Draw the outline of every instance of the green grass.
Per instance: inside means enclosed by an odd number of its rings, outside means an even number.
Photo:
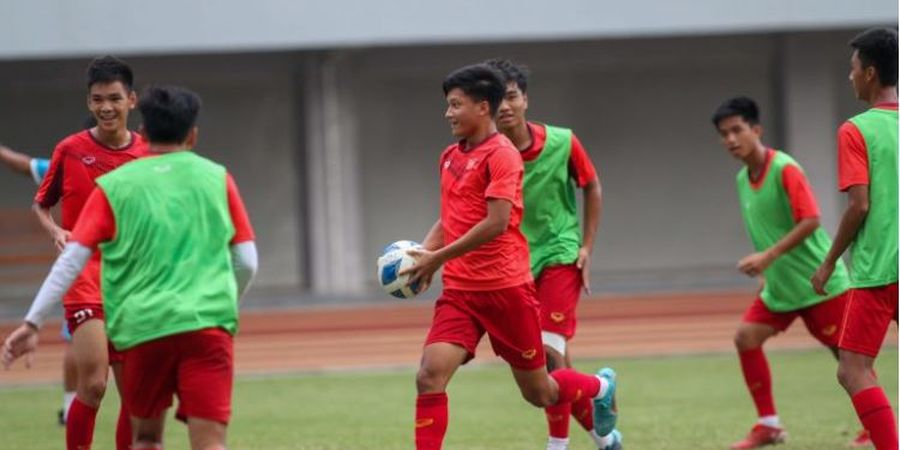
[[[414,369],[388,372],[298,375],[239,379],[235,390],[233,421],[229,437],[230,449],[412,449],[413,385]],[[700,356],[642,359],[621,359],[606,361],[619,371],[620,426],[628,450],[721,449],[745,434],[756,418],[734,355],[706,355]],[[451,421],[445,444],[446,449],[543,449],[546,437],[542,411],[532,408],[521,399],[506,366],[463,367],[450,387]],[[859,428],[849,400],[835,380],[835,362],[826,350],[770,353],[777,407],[791,437],[785,450],[841,448]],[[0,447],[6,449],[57,449],[63,446],[63,430],[54,423],[60,395],[55,385],[33,388],[3,388],[0,393]],[[111,393],[102,408],[95,437],[94,450],[113,449],[113,433],[117,404],[117,394]],[[883,351],[877,367],[890,399],[897,399],[897,350]],[[170,420],[167,436],[167,450],[187,449],[185,427]],[[589,450],[588,439],[572,421],[572,450]],[[598,361],[579,361],[578,369],[595,371]]]

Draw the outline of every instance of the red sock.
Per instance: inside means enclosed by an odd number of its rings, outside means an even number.
[[[124,404],[123,403],[120,407],[116,430],[116,450],[131,450],[132,438],[133,440],[130,416]]]
[[[582,374],[573,369],[566,368],[564,369],[558,369],[549,375],[557,382],[559,389],[557,404],[564,403],[571,403],[581,399],[582,397],[593,398],[598,394],[601,385],[599,379],[595,376]]]
[[[418,395],[416,402],[415,431],[415,442],[417,450],[440,450],[447,427],[448,423],[448,398],[446,393],[423,394]]]
[[[859,418],[864,427],[868,432],[877,450],[896,450],[898,446],[898,435],[896,421],[891,405],[882,388],[877,385],[863,390],[852,396],[852,402]]]
[[[571,410],[571,414],[586,431],[592,431],[594,426],[593,423],[593,406],[592,397],[585,396],[580,399],[572,403]]]
[[[741,366],[745,381],[758,413],[759,417],[769,416],[777,414],[772,393],[772,387],[770,370],[766,357],[761,347],[749,350],[739,351],[739,355]]]
[[[92,442],[96,416],[98,410],[83,403],[76,395],[70,408],[66,423],[66,440],[67,450],[89,450]]]
[[[572,403],[558,403],[557,405],[553,405],[545,408],[545,412],[548,425],[549,435],[550,437],[563,439],[568,438],[569,430],[569,416],[572,410]]]

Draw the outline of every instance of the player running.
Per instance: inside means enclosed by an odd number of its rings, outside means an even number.
[[[758,107],[751,98],[737,97],[726,101],[715,111],[712,120],[721,137],[723,146],[746,166],[737,173],[737,190],[745,226],[755,251],[738,262],[737,269],[751,277],[762,277],[763,285],[757,297],[746,311],[735,335],[735,343],[746,385],[756,407],[759,419],[746,438],[731,445],[731,449],[750,449],[784,441],[787,435],[776,412],[770,370],[763,346],[767,340],[786,330],[796,318],[801,317],[811,335],[836,354],[839,327],[842,320],[849,280],[843,263],[838,263],[835,277],[829,282],[829,295],[816,294],[809,285],[808,279],[825,257],[830,240],[820,223],[820,212],[812,189],[801,167],[793,158],[782,152],[766,147],[761,140],[763,132]]]
[[[497,114],[496,126],[516,147],[524,161],[523,201],[524,213],[520,227],[528,242],[532,273],[540,306],[541,334],[549,371],[572,366],[568,343],[574,336],[576,325],[576,307],[582,290],[590,295],[590,262],[594,239],[600,220],[602,201],[601,186],[595,168],[578,138],[568,129],[527,121],[528,99],[528,69],[501,58],[485,62],[504,76],[506,91]],[[592,403],[588,397],[573,403],[563,403],[545,408],[549,431],[547,450],[565,450],[569,441],[569,415],[573,416],[589,434],[597,448],[604,448],[613,440],[613,436],[600,436],[593,430]],[[584,220],[580,228],[574,187],[582,189],[584,201]]]
[[[455,371],[474,356],[479,339],[487,332],[495,352],[509,364],[523,397],[531,404],[542,407],[577,401],[584,396],[593,399],[595,426],[602,435],[613,433],[614,439],[606,449],[621,449],[621,440],[614,428],[617,417],[612,407],[615,393],[615,376],[611,369],[602,370],[597,376],[583,375],[571,369],[558,369],[548,376],[540,331],[539,308],[530,269],[527,243],[519,228],[522,215],[522,181],[524,173],[522,158],[509,140],[497,131],[494,118],[506,91],[502,76],[487,65],[479,64],[457,69],[444,80],[443,89],[448,105],[445,116],[459,142],[448,147],[440,157],[441,215],[423,240],[423,249],[409,251],[418,261],[403,273],[410,273],[410,285],[421,282],[424,290],[430,284],[433,274],[444,264],[444,290],[436,303],[432,325],[426,340],[416,381],[418,394],[416,403],[415,440],[417,450],[441,449],[448,422],[448,400],[446,388]]]

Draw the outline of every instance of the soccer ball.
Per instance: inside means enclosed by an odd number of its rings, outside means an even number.
[[[414,297],[418,294],[419,283],[417,282],[412,285],[407,286],[409,275],[398,275],[399,272],[412,266],[415,264],[415,258],[407,253],[408,249],[421,248],[421,245],[413,241],[402,240],[393,243],[385,247],[382,255],[377,259],[377,277],[381,285],[385,292],[397,298],[406,299]]]

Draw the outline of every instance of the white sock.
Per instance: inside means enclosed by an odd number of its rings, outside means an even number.
[[[548,439],[546,450],[567,450],[568,448],[569,438],[557,438],[550,436]]]
[[[605,436],[600,437],[595,430],[590,430],[589,435],[595,444],[596,447],[601,450],[612,444],[613,440],[612,439],[612,433]]]
[[[593,398],[599,398],[603,397],[606,393],[609,387],[609,383],[607,379],[599,376],[595,375],[596,377],[600,382],[600,390],[599,388],[597,395]]]
[[[68,415],[69,410],[77,392],[71,391],[65,391],[63,398],[63,419],[66,420]]]
[[[767,416],[759,417],[758,423],[766,426],[780,428],[781,424],[778,415],[771,415]]]

